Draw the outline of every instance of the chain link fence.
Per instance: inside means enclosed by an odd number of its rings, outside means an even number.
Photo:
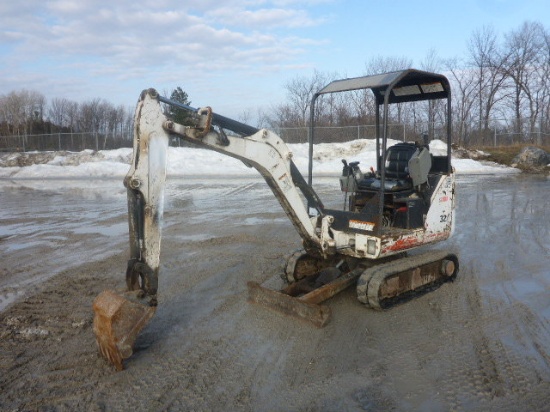
[[[132,147],[133,142],[131,136],[118,136],[106,135],[98,133],[55,133],[53,134],[41,134],[10,136],[0,136],[0,151],[7,152],[51,151],[68,151],[77,152],[88,149],[95,150],[110,150],[125,147]]]
[[[550,147],[550,134],[537,130],[530,132],[526,131],[521,133],[513,132],[508,128],[498,127],[491,127],[486,130],[463,133],[460,137],[458,130],[454,131],[452,142],[468,148],[493,146],[536,145]],[[375,125],[362,125],[360,126],[334,127],[319,127],[315,129],[315,143],[337,143],[350,141],[358,139],[374,139],[376,135]],[[388,138],[400,141],[409,141],[422,140],[422,134],[428,134],[430,140],[438,139],[446,142],[446,125],[437,124],[430,127],[426,124],[418,124],[414,127],[402,124],[393,124],[388,126]],[[286,143],[308,143],[309,128],[305,127],[298,128],[281,128],[276,131]]]
[[[538,131],[524,133],[512,132],[496,128],[466,134],[461,141],[457,142],[466,147],[490,147],[522,145],[534,145],[550,147],[550,133],[545,133]]]
[[[340,143],[360,139],[376,139],[376,130],[375,125],[359,125],[357,126],[329,127],[315,127],[315,143]],[[290,127],[288,128],[279,128],[277,131],[280,137],[287,143],[308,143],[309,127]],[[402,124],[395,124],[388,127],[388,137],[395,140],[406,141],[406,127]]]
[[[115,136],[96,133],[56,133],[52,134],[40,134],[13,136],[0,136],[0,152],[57,151],[68,151],[77,152],[87,149],[96,150],[110,150],[125,147],[132,147],[132,137],[122,135]],[[475,147],[504,146],[528,144],[550,147],[550,134],[538,130],[531,133],[513,133],[507,127],[497,126],[483,131],[465,132],[460,136],[456,127],[453,142],[468,148]],[[341,143],[361,139],[374,139],[376,135],[376,125],[359,125],[357,126],[331,127],[316,127],[315,132],[315,143]],[[437,139],[446,141],[446,127],[442,125],[435,125],[429,128],[427,124],[417,124],[414,128],[403,124],[390,124],[388,128],[388,138],[399,141],[413,141],[421,139],[423,133],[428,133],[430,140]],[[288,127],[275,130],[286,143],[308,143],[309,127]],[[185,145],[180,139],[173,139],[170,145],[177,146]]]
[[[86,149],[99,150],[109,150],[124,147],[132,147],[132,139],[128,137],[117,137],[107,136],[97,133],[56,133],[54,134],[39,134],[15,136],[0,136],[0,151],[7,152],[52,151],[71,151],[78,152]],[[374,139],[376,135],[375,125],[363,125],[359,126],[333,127],[319,127],[315,129],[315,143],[331,142],[336,143],[346,142],[358,139]],[[308,143],[309,128],[305,127],[281,128],[276,131],[286,143]],[[389,125],[389,138],[402,141],[406,139],[406,128],[403,124]],[[180,139],[174,139],[170,145],[179,146],[183,144]]]

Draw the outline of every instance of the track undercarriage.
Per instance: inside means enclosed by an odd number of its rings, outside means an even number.
[[[303,252],[296,252],[288,258],[283,278],[290,284],[278,291],[263,287],[254,281],[248,283],[250,301],[307,321],[318,327],[324,327],[330,319],[331,313],[330,308],[322,303],[342,291],[355,284],[359,301],[372,309],[379,310],[387,309],[433,290],[445,283],[456,279],[459,267],[457,255],[442,251],[434,251],[418,255],[408,256],[404,253],[376,261],[343,259],[335,265],[330,265],[330,262],[312,257]]]

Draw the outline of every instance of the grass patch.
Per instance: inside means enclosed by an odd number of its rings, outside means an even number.
[[[550,153],[550,147],[530,144],[519,144],[515,145],[505,146],[491,147],[479,147],[478,149],[483,151],[489,155],[485,160],[492,161],[501,164],[510,166],[515,156],[518,155],[523,148],[529,146],[537,147],[546,151]]]

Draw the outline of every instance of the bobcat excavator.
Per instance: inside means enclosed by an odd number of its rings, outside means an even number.
[[[292,159],[292,154],[281,138],[271,131],[258,129],[214,113],[210,107],[196,109],[162,97],[153,89],[144,90],[140,96],[135,113],[133,153],[131,167],[124,180],[128,197],[130,256],[127,267],[125,292],[104,291],[94,299],[94,330],[100,353],[120,371],[123,367],[123,360],[131,356],[138,333],[154,315],[157,303],[163,205],[168,143],[172,137],[236,158],[259,171],[302,238],[303,248],[289,256],[282,276],[289,285],[280,290],[272,290],[253,282],[248,282],[249,300],[306,320],[321,328],[330,318],[330,308],[321,303],[355,283],[359,301],[372,309],[385,309],[432,289],[456,277],[459,267],[457,255],[443,251],[432,251],[422,254],[408,254],[412,249],[445,240],[452,234],[454,225],[455,185],[450,153],[451,119],[451,94],[449,82],[443,75],[410,69],[404,71],[333,81],[312,97],[310,116],[308,181],[304,179]],[[340,185],[346,199],[343,211],[325,208],[312,186],[312,157],[315,138],[315,107],[317,99],[323,95],[369,88],[374,95],[376,110],[376,137],[377,169],[364,174],[356,162],[347,163],[344,159]],[[446,98],[447,150],[444,156],[431,154],[427,142],[400,143],[387,147],[389,110],[391,104]],[[165,116],[162,103],[193,112],[194,126],[186,126],[173,122]]]

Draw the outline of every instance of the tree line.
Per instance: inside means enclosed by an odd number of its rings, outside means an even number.
[[[468,52],[466,56],[445,59],[439,58],[435,51],[431,50],[417,68],[427,71],[445,73],[451,83],[453,94],[452,120],[453,124],[453,142],[466,145],[488,145],[497,133],[503,136],[513,137],[517,141],[530,141],[536,143],[550,144],[550,32],[539,22],[524,22],[518,28],[500,36],[489,26],[476,30],[468,40]],[[287,98],[285,102],[273,108],[270,114],[261,118],[269,127],[280,129],[283,136],[291,128],[303,128],[308,125],[310,104],[313,94],[331,81],[345,77],[338,73],[326,73],[315,71],[312,76],[302,76],[292,79],[286,84]],[[375,103],[371,92],[354,91],[340,94],[322,96],[316,105],[316,124],[327,126],[349,126],[374,123]],[[404,125],[408,136],[426,133],[436,138],[446,119],[444,104],[440,102],[420,102],[394,105],[391,110],[390,123]],[[375,57],[366,63],[363,75],[367,75],[401,70],[413,67],[411,60],[405,57]]]
[[[117,147],[131,135],[133,119],[133,111],[121,105],[115,106],[104,99],[97,98],[79,103],[65,98],[53,98],[48,104],[45,96],[37,91],[20,90],[11,92],[6,95],[0,95],[0,136],[17,136],[28,137],[33,135],[56,134],[68,134],[73,135],[86,133],[92,135],[99,136],[99,148],[101,149]]]
[[[524,141],[548,145],[550,138],[550,33],[541,23],[526,21],[516,29],[500,36],[490,25],[474,31],[468,41],[468,52],[466,56],[442,59],[432,49],[419,65],[420,70],[445,73],[452,84],[453,96],[453,142],[468,146],[488,144],[497,133]],[[45,96],[35,91],[19,90],[0,96],[0,136],[26,136],[34,134],[74,133],[85,132],[99,136],[98,148],[103,149],[113,145],[128,145],[132,135],[133,108],[117,107],[100,98],[79,103],[63,98],[54,98],[48,103]],[[336,72],[328,73],[315,70],[311,76],[298,76],[285,83],[286,101],[257,114],[256,126],[274,129],[287,141],[303,141],[309,121],[309,108],[313,94],[331,81],[348,76]],[[374,124],[375,104],[371,92],[362,90],[333,95],[324,95],[316,102],[315,123],[321,126],[354,126]],[[390,123],[401,125],[405,134],[412,137],[426,132],[433,138],[437,138],[446,121],[444,103],[435,101],[393,105],[390,115]],[[411,60],[405,57],[386,57],[378,56],[366,62],[363,75],[401,70],[413,67]],[[190,105],[187,93],[178,87],[172,91],[170,98]],[[250,123],[251,114],[245,111],[240,120]],[[172,117],[185,115],[173,109],[167,110]],[[294,128],[301,137],[297,138],[291,132]],[[372,137],[368,133],[359,137]]]

